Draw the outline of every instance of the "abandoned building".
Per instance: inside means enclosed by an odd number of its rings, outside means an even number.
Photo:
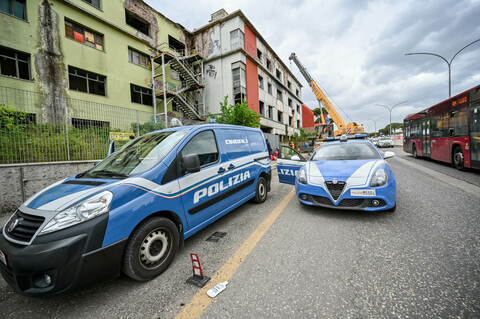
[[[219,113],[219,104],[227,95],[231,104],[247,100],[250,108],[261,115],[261,127],[264,132],[287,137],[299,132],[302,122],[301,84],[242,12],[238,11],[229,14],[223,9],[213,13],[207,24],[193,31],[187,30],[180,24],[169,19],[141,0],[0,0],[0,104],[28,112],[31,120],[41,123],[67,123],[76,127],[103,126],[127,129],[130,123],[140,117],[145,121],[166,121],[169,126],[174,117],[177,123],[190,124],[207,120],[209,114]],[[123,112],[113,111],[113,107],[121,107]]]

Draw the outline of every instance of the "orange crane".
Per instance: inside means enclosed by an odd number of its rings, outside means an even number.
[[[323,105],[327,112],[329,114],[337,128],[334,133],[334,137],[335,136],[346,134],[359,134],[364,133],[364,129],[362,125],[358,125],[357,123],[353,122],[346,124],[342,118],[338,113],[331,102],[310,75],[306,69],[301,63],[298,59],[295,53],[291,53],[289,60],[293,60],[293,61],[297,66],[312,90],[315,95],[321,106]],[[326,125],[324,121],[323,113],[321,117],[322,125]]]

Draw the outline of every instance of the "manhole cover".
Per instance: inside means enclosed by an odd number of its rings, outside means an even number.
[[[227,234],[226,232],[216,232],[211,235],[211,236],[206,239],[206,241],[215,242],[217,242]]]

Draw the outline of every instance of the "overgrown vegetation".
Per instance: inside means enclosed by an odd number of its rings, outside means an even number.
[[[220,114],[216,115],[210,115],[210,117],[214,118],[217,123],[237,125],[245,126],[250,127],[260,127],[260,121],[259,123],[260,115],[249,108],[246,99],[244,102],[233,105],[228,105],[228,96],[225,96],[224,101],[220,103]]]

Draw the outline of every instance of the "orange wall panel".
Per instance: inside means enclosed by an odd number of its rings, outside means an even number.
[[[247,56],[246,59],[246,81],[247,99],[249,108],[259,113],[259,106],[258,69],[256,63]],[[245,28],[244,33],[245,37],[244,41],[245,45],[245,49],[251,56],[255,58],[257,53],[256,41],[256,37],[252,30],[245,24]]]
[[[245,49],[252,57],[256,58],[257,56],[257,47],[256,43],[257,41],[256,36],[252,30],[245,23],[244,28],[244,41]]]
[[[310,127],[314,127],[315,123],[314,122],[314,114],[312,110],[306,106],[307,105],[302,104],[302,123],[304,128]]]

